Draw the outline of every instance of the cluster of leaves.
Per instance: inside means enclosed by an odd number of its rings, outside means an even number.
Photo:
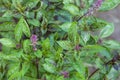
[[[116,80],[119,75],[120,57],[120,43],[113,40],[106,39],[112,34],[114,30],[114,26],[113,24],[93,16],[89,15],[90,16],[83,16],[87,11],[96,0],[0,0],[0,40],[1,46],[0,57],[0,80],[104,80]],[[98,11],[104,11],[112,9],[117,6],[120,2],[120,0],[104,0]],[[37,50],[34,50],[30,38],[32,34],[36,35],[38,38],[36,46]],[[94,67],[95,71],[91,72],[90,69]],[[78,20],[82,15],[82,18]]]

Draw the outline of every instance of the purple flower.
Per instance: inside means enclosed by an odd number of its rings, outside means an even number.
[[[93,7],[98,8],[102,5],[103,0],[97,0],[95,4],[94,3]]]
[[[93,7],[90,7],[86,13],[83,13],[85,14],[76,20],[78,21],[83,18],[83,17],[88,16],[94,13],[94,11],[99,9],[99,8],[102,4],[103,0],[98,0],[91,6]]]
[[[33,34],[30,39],[32,43],[33,43],[37,42],[38,38],[37,40],[37,35],[35,35]]]
[[[33,34],[30,39],[32,43],[33,49],[34,50],[36,51],[38,49],[36,47],[38,39],[36,34],[35,36],[34,34]]]
[[[78,49],[79,51],[81,47],[78,45],[76,45],[74,49],[78,51]]]
[[[102,4],[103,0],[97,0],[93,5],[87,12],[86,14],[85,12],[85,16],[88,15],[86,16],[93,14],[96,9],[97,11]]]
[[[60,73],[65,77],[63,78],[68,78],[69,77],[69,73],[70,72],[64,71]]]

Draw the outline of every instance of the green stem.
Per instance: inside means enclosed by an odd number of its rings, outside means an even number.
[[[94,74],[100,70],[99,68],[97,69],[93,72],[91,73],[87,80],[91,80],[90,79]]]

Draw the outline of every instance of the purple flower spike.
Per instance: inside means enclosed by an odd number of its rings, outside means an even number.
[[[69,73],[67,71],[64,71],[60,73],[65,77],[63,78],[68,78],[69,77]]]
[[[33,34],[30,39],[32,43],[37,42],[38,38],[37,40],[37,35],[35,35]]]
[[[97,0],[93,5],[87,12],[87,14],[86,12],[84,16],[88,15],[86,16],[88,16],[94,13],[94,11],[99,9],[99,8],[102,4],[103,0]]]
[[[91,6],[93,7],[90,7],[86,13],[83,13],[85,14],[78,19],[79,20],[86,16],[92,15],[94,12],[95,11],[99,9],[99,8],[102,4],[104,0],[98,0]]]
[[[35,52],[37,50],[36,45],[37,45],[37,41],[38,41],[37,35],[35,35],[33,34],[30,39],[32,43],[33,49]]]
[[[79,51],[81,47],[78,45],[76,45],[75,48],[75,50]]]
[[[93,7],[98,8],[102,5],[103,0],[97,0],[97,1],[94,5]]]

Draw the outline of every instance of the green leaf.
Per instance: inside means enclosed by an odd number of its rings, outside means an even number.
[[[16,71],[8,78],[8,80],[12,80],[17,79],[20,77],[20,73]]]
[[[42,56],[42,51],[38,50],[34,53],[36,57],[41,58]]]
[[[43,49],[48,50],[50,49],[50,41],[48,37],[47,39],[43,40],[41,46],[42,44]]]
[[[7,50],[7,53],[5,51],[3,53],[0,54],[0,58],[1,60],[5,60],[5,61],[19,62],[21,57],[21,54],[23,54],[23,51],[11,50],[12,49],[6,48],[9,49],[9,50]],[[11,50],[11,51],[10,50]],[[6,54],[5,53],[6,53]]]
[[[91,36],[90,34],[90,37],[88,41],[87,40],[87,44],[92,45],[92,44],[96,44],[97,40],[98,40],[98,36]]]
[[[69,36],[70,41],[74,43],[74,45],[79,44],[79,41],[80,37],[79,39],[78,29],[77,22],[72,22],[72,24],[69,29],[68,34],[68,38]]]
[[[72,17],[73,17],[68,11],[64,10],[59,10],[61,11],[57,11],[55,16],[57,17],[57,21],[65,23],[66,22],[72,22]]]
[[[78,7],[72,4],[65,4],[63,8],[68,11],[73,15],[75,15],[73,16],[79,15],[80,12]]]
[[[74,1],[72,0],[63,0],[63,3],[66,4],[74,3]]]
[[[87,21],[88,25],[90,26],[90,30],[98,30],[103,28],[103,26],[104,28],[107,23],[108,25],[108,22],[102,19],[94,17],[88,17],[86,21]]]
[[[15,47],[16,46],[14,42],[12,40],[5,38],[1,38],[0,41],[1,44],[2,42],[2,45],[9,47]]]
[[[107,75],[108,80],[112,79],[113,80],[117,80],[117,79],[119,76],[119,71],[117,71],[113,68],[111,68],[109,73]],[[119,80],[119,79],[118,78],[118,80]]]
[[[73,73],[73,76],[68,80],[86,80],[88,79],[84,79],[86,78],[78,72],[74,72],[76,73]]]
[[[25,12],[25,16],[29,19],[27,20],[32,19],[33,19],[35,15],[35,13],[33,12]],[[28,21],[28,23],[29,23],[29,22]]]
[[[81,80],[85,80],[85,68],[82,62],[83,61],[78,60],[74,62],[71,61],[73,67],[78,73]]]
[[[2,16],[3,17],[8,17],[12,19],[13,15],[13,12],[10,10],[6,11]]]
[[[98,53],[102,55],[103,56],[108,57],[106,58],[111,58],[110,54],[107,50],[107,49],[99,45],[87,45],[83,47],[82,50],[83,52],[91,54],[89,53],[93,53],[92,54]]]
[[[21,79],[24,80],[39,80],[35,78],[34,78],[30,76],[31,77],[27,76],[25,76]]]
[[[15,54],[13,55],[6,55],[2,53],[0,55],[0,59],[3,60],[8,61],[12,61],[16,62],[17,61],[18,62],[19,61]]]
[[[71,50],[72,49],[71,42],[69,41],[57,41],[57,42],[63,49],[67,50]]]
[[[71,27],[72,23],[68,22],[64,23],[63,24],[59,26],[63,31],[68,32],[69,28]]]
[[[112,40],[106,40],[108,41],[103,41],[103,45],[107,47],[107,48],[116,49],[120,49],[120,42],[119,42]]]
[[[97,58],[95,62],[96,63],[96,67],[100,69],[102,69],[104,64],[103,63],[101,59],[99,58]]]
[[[22,17],[21,20],[22,24],[21,22],[22,26],[22,30],[24,34],[28,37],[30,37],[31,33],[30,34],[30,29],[25,19]]]
[[[97,45],[87,45],[82,48],[84,52],[85,51],[86,51],[90,53],[92,52],[93,53],[100,52],[100,51],[105,49],[101,46]]]
[[[120,0],[106,0],[104,1],[103,2],[103,3],[99,10],[103,11],[112,9],[119,5],[120,4]]]
[[[59,2],[63,0],[61,0],[48,0],[51,2]]]
[[[64,77],[62,76],[58,77],[56,77],[56,80],[64,80]]]
[[[26,7],[27,7],[31,9],[35,7],[36,7],[37,3],[38,5],[39,0],[30,0],[26,3]]]
[[[40,25],[40,24],[39,20],[35,19],[30,20],[32,19],[28,19],[28,21],[27,19],[28,23],[34,26],[35,26],[39,27]]]
[[[30,67],[30,63],[28,62],[24,62],[22,65],[22,70],[20,71],[21,75],[22,78],[27,72]]]
[[[9,71],[8,69],[7,75],[9,76],[8,80],[12,80],[18,77],[20,77],[19,71],[20,67],[20,63],[13,63],[8,65]]]
[[[6,31],[4,32],[0,32],[0,36],[5,37],[3,38],[7,38],[13,40],[14,40],[14,36],[15,36],[13,31]]]
[[[17,24],[15,28],[15,39],[19,42],[22,37],[23,24],[22,17]]]
[[[53,64],[48,63],[44,63],[43,66],[46,71],[50,73],[54,73],[55,71],[55,66],[51,65]]]
[[[31,48],[31,41],[27,39],[28,40],[24,40],[23,45],[23,49],[25,53],[30,53],[32,49]]]
[[[9,21],[7,22],[11,21],[11,18],[9,17],[0,17],[0,22],[6,22]]]
[[[23,33],[28,37],[30,37],[31,33],[30,35],[30,30],[28,25],[24,18],[22,17],[21,17],[17,25],[16,24],[15,33],[15,39],[19,42],[22,37],[22,33]]]
[[[100,37],[103,38],[110,36],[114,31],[114,25],[112,24],[107,24],[100,32]]]
[[[90,38],[90,33],[88,32],[83,31],[85,32],[83,32],[82,30],[81,35],[81,36],[84,42],[86,43]]]
[[[105,50],[100,51],[99,55],[100,53],[103,57],[104,56],[109,59],[112,58],[109,51],[105,49]]]
[[[45,58],[45,62],[47,63],[51,63],[54,64],[56,62],[51,58]]]
[[[2,24],[0,24],[0,31],[13,31],[15,26],[15,24],[10,22],[5,22]]]
[[[36,66],[33,65],[35,64],[30,64],[30,72],[32,73],[28,73],[32,76],[30,77],[36,78],[37,76],[37,70]]]

